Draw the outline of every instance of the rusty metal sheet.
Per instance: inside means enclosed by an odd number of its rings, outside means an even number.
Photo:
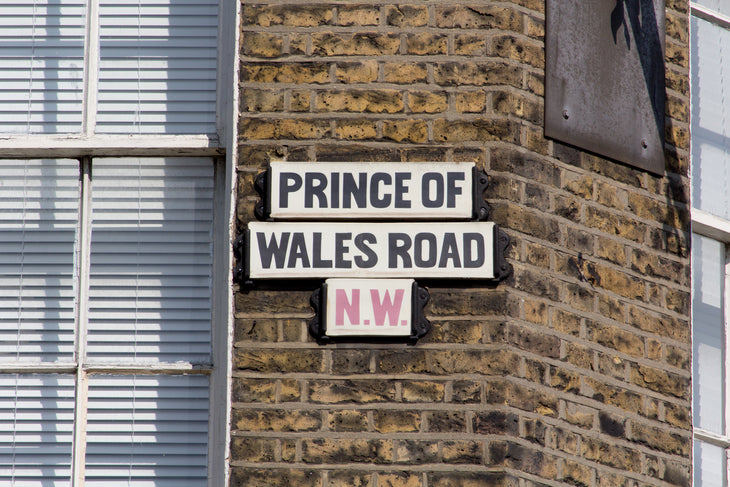
[[[615,160],[659,174],[664,173],[664,61],[665,13],[663,0],[547,0],[546,23],[546,59],[545,132],[547,136]]]

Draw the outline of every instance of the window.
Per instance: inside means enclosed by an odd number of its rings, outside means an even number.
[[[728,378],[728,344],[730,316],[728,307],[730,268],[730,141],[726,120],[730,114],[730,10],[726,2],[715,0],[705,0],[691,4],[690,47],[691,51],[692,169],[692,261],[693,391],[694,461],[694,486],[728,486],[728,454],[730,446],[730,416]]]
[[[229,394],[230,259],[235,117],[235,55],[238,2],[225,0],[16,0],[0,4],[0,203],[0,484],[14,486],[226,486]]]

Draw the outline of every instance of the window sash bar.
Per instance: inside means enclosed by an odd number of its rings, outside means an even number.
[[[88,378],[87,373],[83,366],[86,358],[86,341],[88,313],[88,292],[91,227],[91,157],[85,157],[80,160],[81,185],[77,261],[78,276],[75,358],[78,365],[76,373],[76,392],[75,401],[72,461],[72,484],[76,487],[83,487],[85,475],[86,428],[88,394]]]
[[[722,14],[711,9],[693,2],[690,2],[690,9],[691,15],[695,16],[723,28],[730,29],[730,17]]]

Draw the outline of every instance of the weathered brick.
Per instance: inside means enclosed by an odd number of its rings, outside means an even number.
[[[400,92],[393,90],[361,90],[357,91],[347,90],[334,90],[316,93],[315,109],[320,112],[346,112],[369,113],[393,113],[402,112],[404,108],[403,96]]]
[[[367,350],[349,349],[332,350],[332,374],[345,374],[368,373],[370,368],[370,352]]]
[[[319,430],[322,424],[321,415],[318,411],[308,411],[273,409],[259,410],[237,409],[233,411],[232,420],[232,424],[235,429],[242,431],[275,431],[280,432],[289,431],[294,432]]]
[[[318,471],[285,469],[255,469],[233,466],[231,470],[231,476],[230,483],[231,487],[273,487],[285,485],[295,485],[298,487],[320,487],[322,473]]]
[[[522,15],[515,10],[493,6],[437,6],[435,10],[436,12],[436,26],[441,28],[476,29],[495,28],[520,32],[522,31]]]
[[[442,443],[443,461],[450,464],[473,464],[480,465],[483,461],[483,446],[480,441],[468,440],[462,440],[460,441],[447,441]]]
[[[438,444],[436,441],[422,440],[402,440],[400,441],[395,441],[395,450],[397,458],[397,462],[401,464],[418,465],[431,463],[435,463],[439,460]]]
[[[425,83],[428,78],[428,67],[426,63],[385,62],[383,65],[384,81],[389,83],[404,84]]]
[[[393,433],[416,432],[420,430],[421,422],[420,413],[412,411],[391,410],[381,409],[373,412],[374,429],[381,433]]]
[[[421,473],[413,472],[401,471],[403,472],[396,472],[380,473],[378,476],[378,486],[389,487],[421,487],[423,484]]]
[[[428,411],[425,414],[429,432],[446,433],[466,433],[467,429],[467,424],[464,412],[454,411]]]
[[[311,35],[312,49],[312,55],[317,56],[377,56],[392,55],[397,53],[400,47],[400,39],[398,35],[394,34],[374,32],[367,32],[351,34],[346,33],[318,32]]]
[[[411,112],[416,113],[440,113],[445,112],[448,108],[448,96],[446,92],[414,91],[410,91],[408,97],[408,107]]]
[[[243,55],[252,57],[265,58],[275,58],[280,57],[283,53],[284,40],[282,36],[277,34],[272,34],[261,32],[245,32],[242,37],[241,46]]]
[[[483,413],[475,413],[473,421],[473,432],[479,434],[506,434],[515,436],[519,435],[519,417],[517,414],[498,411],[492,411]]]
[[[338,120],[336,123],[335,134],[337,138],[349,140],[358,140],[373,139],[377,138],[377,122],[368,120]]]
[[[454,54],[462,56],[473,56],[484,55],[486,51],[486,39],[483,35],[475,34],[460,34],[454,36]]]
[[[426,122],[422,120],[395,120],[383,122],[383,137],[398,142],[422,143],[427,141],[428,137],[428,126]]]
[[[335,471],[329,473],[328,482],[325,487],[370,487],[375,485],[372,479],[372,474],[367,472],[351,471]]]
[[[467,61],[460,62],[454,61],[434,64],[434,81],[440,86],[456,86],[469,85],[476,86],[499,85],[506,85],[520,88],[522,84],[522,70],[518,67],[498,61],[471,62]]]
[[[445,35],[426,33],[422,33],[418,34],[408,34],[405,38],[406,50],[407,54],[416,55],[442,55],[447,54],[448,44],[448,37]]]
[[[480,382],[468,380],[457,380],[453,382],[453,390],[452,401],[458,403],[477,403],[481,402],[481,393],[482,387]]]
[[[327,421],[328,428],[332,431],[343,432],[341,431],[358,432],[368,431],[368,419],[366,411],[358,410],[342,410],[338,411],[334,411],[329,413]]]
[[[234,368],[241,370],[248,370],[260,372],[323,372],[324,362],[324,357],[323,352],[319,350],[277,349],[267,349],[263,350],[251,349],[237,349],[234,353]]]
[[[402,393],[403,401],[408,402],[441,402],[444,400],[445,392],[445,387],[443,383],[430,381],[408,381],[402,384]]]
[[[275,455],[277,439],[267,438],[233,437],[231,441],[231,456],[234,461],[261,462],[272,462],[276,460]]]
[[[692,447],[691,435],[684,436],[679,434],[669,432],[662,428],[651,426],[637,422],[632,422],[631,437],[632,441],[645,445],[650,448],[656,450],[666,453],[680,455],[684,457],[689,457]]]
[[[359,4],[353,5],[340,5],[338,8],[338,24],[342,26],[376,26],[380,24],[380,10],[378,6],[374,6]]]
[[[413,5],[388,5],[386,8],[386,24],[399,27],[422,27],[427,25],[429,16],[427,6]]]
[[[594,470],[588,466],[571,460],[565,460],[563,464],[562,475],[562,479],[572,485],[587,487],[593,486]]]
[[[482,91],[460,91],[455,94],[455,107],[458,112],[465,113],[479,113],[484,112],[486,104],[486,94]]]
[[[630,332],[611,325],[591,321],[587,322],[588,339],[606,347],[612,348],[622,353],[639,358],[643,358],[645,349],[642,337]]]
[[[666,371],[661,369],[639,364],[634,364],[631,368],[630,375],[632,383],[659,393],[681,398],[685,398],[689,397],[690,391],[690,381],[688,377]]]
[[[324,62],[301,62],[299,63],[242,63],[241,68],[241,80],[245,82],[260,83],[283,83],[302,84],[306,83],[319,84],[327,83],[330,79],[329,70],[329,64]]]
[[[263,27],[268,27],[278,25],[290,27],[310,27],[329,24],[333,17],[332,8],[327,6],[305,5],[270,6],[266,5],[243,5],[242,16],[245,25],[257,25]]]
[[[389,440],[336,438],[326,438],[322,439],[306,439],[302,441],[302,462],[312,464],[331,463],[335,464],[358,463],[365,463],[384,464],[393,462],[393,445]]]
[[[344,83],[371,83],[377,80],[378,74],[378,65],[377,61],[365,61],[361,62],[342,62],[336,63],[336,71],[335,75],[338,80]]]
[[[314,380],[309,382],[309,397],[312,402],[317,403],[329,404],[358,403],[365,404],[370,403],[395,402],[395,383],[391,381],[377,380]]]

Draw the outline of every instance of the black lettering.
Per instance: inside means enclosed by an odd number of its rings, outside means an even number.
[[[370,184],[370,199],[371,205],[375,208],[387,208],[391,203],[391,194],[385,194],[381,199],[379,196],[379,187],[380,183],[387,185],[392,185],[392,177],[388,174],[379,172],[373,174]]]
[[[288,208],[288,197],[290,192],[294,192],[300,189],[302,185],[302,180],[299,174],[287,172],[280,173],[279,190],[279,206],[282,208]]]
[[[351,208],[352,200],[354,197],[358,209],[367,207],[367,173],[359,173],[358,176],[359,181],[356,184],[353,173],[344,173],[343,177],[342,188],[343,197],[342,200],[342,208]]]
[[[444,183],[443,176],[439,173],[434,172],[424,173],[422,181],[422,203],[425,208],[438,208],[443,206],[444,198]],[[433,196],[431,194],[431,184],[432,180],[435,184],[435,190]]]
[[[318,202],[318,208],[327,208],[327,199],[324,191],[327,185],[327,181],[326,176],[322,173],[313,173],[315,172],[305,174],[305,190],[304,188],[305,204],[305,208],[313,208],[313,200],[316,195]]]
[[[345,245],[345,242],[352,239],[352,234],[348,232],[346,233],[335,233],[335,268],[340,269],[345,268],[345,269],[353,267],[351,261],[345,259],[345,254],[349,253],[349,247]]]
[[[269,243],[267,245],[265,238],[265,234],[261,232],[256,233],[261,263],[263,268],[267,269],[271,267],[272,256],[274,259],[276,268],[281,270],[284,266],[286,249],[287,249],[290,236],[290,232],[283,232],[281,235],[281,240],[277,243],[276,238],[276,234],[272,233]]]
[[[403,198],[408,192],[408,188],[404,182],[411,179],[411,174],[403,172],[395,172],[395,208],[411,208],[411,201]]]
[[[435,235],[428,233],[419,233],[415,236],[414,243],[414,260],[417,267],[426,268],[435,267],[437,259],[437,241]],[[427,243],[427,251],[424,253],[424,243]],[[424,258],[424,254],[426,254],[427,258]]]
[[[377,254],[366,244],[375,244],[377,240],[374,234],[370,233],[363,233],[357,235],[354,240],[356,248],[369,258],[365,259],[361,256],[355,256],[354,261],[358,268],[373,268],[377,263]]]
[[[397,258],[400,257],[403,263],[402,268],[412,268],[412,263],[411,258],[408,252],[411,246],[411,237],[404,233],[389,233],[388,249],[389,253],[388,267],[394,269],[398,268]]]
[[[447,267],[447,261],[452,259],[453,267],[457,269],[461,267],[461,263],[458,248],[456,243],[455,234],[450,232],[444,233],[444,240],[442,245],[440,261],[439,262],[439,267],[443,268]]]
[[[313,232],[313,268],[332,268],[332,260],[322,260],[322,248],[321,244],[322,238],[322,232]]]
[[[465,177],[463,173],[459,172],[447,172],[447,208],[456,208],[456,196],[462,194],[462,188],[455,185],[457,181],[464,181]]]
[[[485,248],[483,235],[479,233],[464,233],[463,238],[464,268],[477,268],[482,266],[485,261]],[[476,242],[476,256],[472,258],[472,245]]]
[[[331,208],[339,208],[340,202],[339,195],[340,197],[340,184],[339,173],[330,173],[330,186],[331,188],[330,205]]]
[[[302,268],[309,268],[310,264],[303,232],[294,232],[292,238],[292,243],[289,254],[287,266],[289,268],[297,268],[297,260],[301,260],[302,264],[301,265]]]

